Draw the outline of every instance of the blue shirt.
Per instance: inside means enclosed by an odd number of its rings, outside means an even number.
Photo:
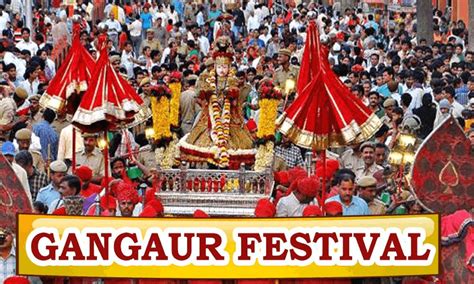
[[[36,201],[37,201],[41,202],[49,207],[50,207],[53,202],[54,201],[60,199],[61,196],[59,192],[55,189],[51,183],[49,185],[39,190],[38,195],[37,193]]]
[[[56,132],[47,121],[43,120],[33,125],[33,133],[40,138],[41,150],[42,157],[45,161],[49,160],[53,161],[57,159],[58,147],[59,138]],[[50,150],[50,157],[48,157],[48,146]]]
[[[386,82],[385,84],[379,87],[378,87],[376,91],[380,94],[385,98],[388,98],[391,94],[390,89],[389,91],[388,86]],[[398,88],[398,93],[401,95],[403,91],[401,86],[399,83]]]
[[[141,13],[140,16],[140,18],[142,22],[142,28],[145,30],[150,29],[152,25],[152,15],[149,13]]]
[[[343,216],[360,215],[370,215],[370,211],[366,202],[361,198],[357,196],[353,196],[351,202],[348,206],[342,202],[339,195],[326,199],[326,203],[330,201],[336,201],[342,204],[343,210]]]
[[[210,10],[208,15],[210,20],[212,20],[210,24],[210,27],[214,27],[215,21],[221,14],[221,11],[219,10],[214,11]]]

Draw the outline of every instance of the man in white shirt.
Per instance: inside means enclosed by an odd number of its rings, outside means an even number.
[[[26,61],[25,61],[18,57],[19,52],[17,48],[13,48],[16,50],[12,52],[5,52],[3,59],[5,65],[12,64],[14,64],[16,68],[16,74],[17,82],[22,82],[24,79],[23,75],[24,75],[26,68]]]
[[[22,40],[16,44],[16,46],[20,51],[25,50],[31,51],[30,52],[32,56],[36,55],[36,54],[38,50],[38,45],[32,41],[31,42],[30,35],[30,29],[28,28],[23,28],[22,31]]]
[[[133,50],[132,43],[128,41],[125,44],[123,52],[122,50],[121,61],[121,65],[124,66],[127,71],[127,75],[130,80],[134,77],[134,72],[133,70],[135,66],[135,62],[137,61],[136,56]]]
[[[2,5],[0,5],[0,32],[1,32],[7,28],[7,22],[10,22],[10,17],[8,13],[4,11],[4,6]]]
[[[303,212],[305,207],[311,204],[314,205],[318,205],[315,198],[319,189],[319,181],[315,176],[294,181],[298,183],[297,184],[296,190],[295,190],[287,196],[281,198],[277,204],[277,208],[276,217],[303,217]]]
[[[210,48],[210,44],[208,39],[202,32],[202,31],[201,27],[197,27],[199,28],[196,28],[196,35],[198,35],[198,39],[200,51],[201,51],[206,57],[209,52]]]
[[[109,14],[109,20],[108,18],[105,22],[105,24],[108,28],[108,32],[107,33],[109,37],[110,41],[111,39],[114,44],[114,47],[117,48],[118,42],[118,36],[122,29],[119,21],[115,20],[113,12]]]
[[[258,21],[258,16],[252,12],[251,11],[250,16],[248,19],[247,26],[247,31],[250,32],[259,28],[260,24],[259,19]]]
[[[76,130],[76,149],[72,149],[73,132],[74,126],[71,124],[61,130],[58,146],[58,151],[57,160],[66,162],[66,164],[71,164],[72,158],[73,151],[79,152],[83,150],[84,146],[83,138],[79,130]]]

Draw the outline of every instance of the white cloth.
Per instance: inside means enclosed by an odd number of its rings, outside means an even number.
[[[7,22],[10,22],[10,18],[9,14],[4,11],[3,11],[1,16],[0,17],[0,32],[6,29],[6,26]]]
[[[41,152],[41,148],[40,139],[37,135],[32,132],[31,141],[29,149],[31,151],[36,151]],[[13,143],[15,147],[16,150],[20,149],[19,148],[18,144],[16,139],[14,139]]]
[[[452,113],[455,118],[462,117],[462,112],[464,109],[464,108],[460,103],[455,100],[454,100],[452,104]]]
[[[22,39],[21,41],[16,44],[16,46],[20,51],[25,50],[29,50],[31,54],[32,57],[35,56],[38,50],[38,45],[30,40],[30,41],[27,42]]]
[[[3,57],[5,65],[12,63],[16,66],[17,75],[17,79],[20,81],[21,81],[25,80],[23,76],[26,70],[26,61],[17,57],[14,53],[9,52],[5,52],[4,59]]]
[[[200,50],[206,57],[209,52],[210,48],[210,44],[208,38],[203,35],[202,35],[198,38]]]
[[[250,17],[249,17],[247,25],[247,31],[249,32],[253,30],[258,30],[260,23],[257,16],[255,15]]]
[[[133,51],[132,51],[128,53],[124,50],[123,50],[121,58],[121,65],[127,70],[127,74],[128,78],[133,78],[134,74],[133,70],[135,66],[134,62],[132,60],[133,57],[135,60],[135,55]]]
[[[304,208],[309,204],[305,204],[300,203],[300,202],[292,192],[290,195],[281,198],[278,203],[277,205],[276,212],[276,217],[302,217],[303,215]],[[315,200],[310,203],[310,204],[315,205],[318,205],[316,200]]]
[[[128,26],[129,32],[130,30],[130,35],[133,37],[137,37],[141,36],[142,32],[142,24],[140,20],[135,20],[129,25]]]
[[[61,160],[63,161],[66,159],[72,160],[72,155],[73,151],[72,147],[73,125],[69,125],[64,128],[61,131],[59,139],[57,160]],[[84,147],[84,144],[82,136],[79,130],[76,130],[76,152],[82,151]]]
[[[22,87],[28,94],[28,98],[32,96],[37,94],[38,92],[39,80],[37,79],[34,80],[31,84],[29,80],[24,80],[24,81],[20,83],[19,87]]]

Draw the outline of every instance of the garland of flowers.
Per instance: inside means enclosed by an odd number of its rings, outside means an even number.
[[[265,80],[260,83],[259,92],[260,99],[259,102],[260,109],[259,122],[257,133],[257,137],[260,141],[255,160],[254,171],[263,171],[266,169],[271,167],[273,162],[274,146],[273,142],[276,130],[275,122],[277,118],[277,111],[282,95],[280,91],[275,88],[275,86],[271,80]]]
[[[273,140],[275,135],[276,127],[275,122],[277,118],[277,109],[279,104],[282,97],[281,92],[277,90],[271,80],[266,80],[261,83],[259,89],[260,97],[259,104],[260,108],[259,123],[257,132],[257,136],[260,140],[267,141]]]
[[[169,88],[171,92],[170,109],[170,123],[172,128],[179,128],[179,115],[180,99],[182,86],[181,81],[181,73],[176,71],[171,73],[170,78]]]
[[[231,118],[230,111],[230,100],[227,98],[224,99],[224,105],[222,109],[219,104],[218,99],[216,94],[213,94],[210,99],[209,109],[211,124],[211,138],[218,148],[217,154],[218,153],[217,157],[219,161],[219,167],[228,167],[229,163],[229,155],[227,146],[230,135],[230,122]]]
[[[274,147],[274,143],[270,141],[268,141],[264,144],[259,145],[255,158],[254,170],[258,172],[260,172],[271,167],[273,162]]]
[[[159,146],[164,146],[171,140],[170,121],[170,102],[171,92],[167,86],[163,84],[160,84],[153,87],[151,92],[153,97],[150,98],[152,111],[153,123],[153,127],[155,135],[155,143]]]

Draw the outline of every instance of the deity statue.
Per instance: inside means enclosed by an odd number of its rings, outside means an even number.
[[[233,51],[230,37],[223,36],[216,39],[213,55],[215,65],[213,70],[201,74],[198,83],[198,96],[202,104],[202,110],[199,118],[192,130],[180,140],[179,144],[181,159],[189,162],[208,163],[220,168],[236,169],[243,163],[250,165],[254,163],[256,150],[253,145],[253,140],[246,126],[242,113],[242,107],[239,102],[239,86],[235,68],[231,66],[233,58]]]

